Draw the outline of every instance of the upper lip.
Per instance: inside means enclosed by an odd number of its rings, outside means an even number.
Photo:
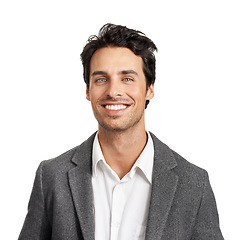
[[[127,106],[131,104],[121,103],[103,103],[105,104],[100,104],[104,106],[109,105],[127,105]]]

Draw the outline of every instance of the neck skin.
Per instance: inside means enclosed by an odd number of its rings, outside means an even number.
[[[147,134],[145,129],[144,118],[143,121],[127,130],[121,131],[109,131],[99,126],[98,139],[105,159],[108,165],[116,172],[120,179],[121,179],[129,172],[139,156],[143,150],[147,142]]]

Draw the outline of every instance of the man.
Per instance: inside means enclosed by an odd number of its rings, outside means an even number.
[[[154,52],[157,48],[154,43],[141,32],[117,25],[107,24],[100,30],[99,35],[90,37],[81,55],[84,69],[84,78],[87,87],[86,94],[87,98],[91,103],[94,114],[98,122],[98,131],[82,144],[54,159],[42,162],[37,171],[26,219],[19,240],[80,240],[129,240],[133,239],[162,240],[194,240],[223,239],[219,226],[216,204],[206,171],[191,164],[159,140],[151,133],[145,131],[145,109],[154,95],[155,69],[155,61]]]

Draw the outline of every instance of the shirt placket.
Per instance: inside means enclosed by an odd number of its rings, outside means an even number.
[[[111,224],[111,229],[110,240],[117,240],[118,238],[119,229],[121,225],[122,216],[125,204],[125,199],[123,190],[122,186],[123,187],[121,183],[118,183],[114,188],[113,192],[112,205]]]

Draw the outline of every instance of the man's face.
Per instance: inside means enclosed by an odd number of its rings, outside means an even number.
[[[87,98],[91,103],[94,114],[99,124],[99,126],[109,131],[123,131],[141,124],[144,128],[144,118],[145,102],[153,97],[154,93],[154,89],[153,85],[149,86],[148,90],[146,90],[146,82],[143,70],[143,62],[141,57],[136,55],[129,48],[115,47],[105,47],[107,48],[102,48],[96,51],[92,57],[90,64],[90,76],[89,89],[87,89]]]

